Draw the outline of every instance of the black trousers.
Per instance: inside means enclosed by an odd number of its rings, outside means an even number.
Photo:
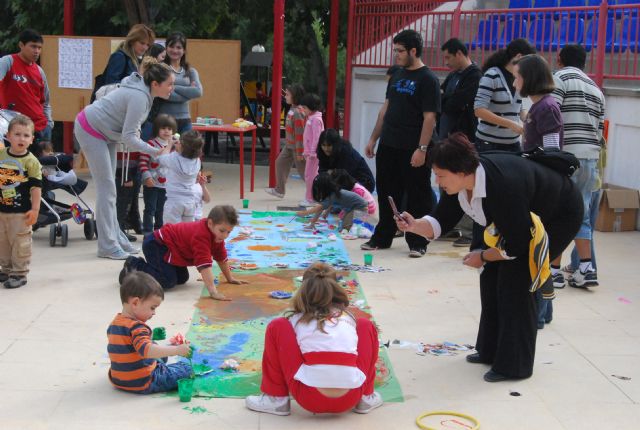
[[[514,378],[524,378],[532,376],[537,332],[537,307],[534,293],[528,292],[531,281],[527,254],[513,260],[490,263],[486,264],[480,278],[480,290],[482,310],[476,345],[482,361],[492,365],[492,370],[503,375]],[[574,187],[572,193],[567,196],[564,213],[549,220],[542,220],[549,238],[549,252],[551,260],[559,256],[575,237],[581,225],[583,205],[580,195]]]
[[[376,186],[378,194],[378,204],[380,218],[371,239],[375,245],[384,248],[390,247],[397,229],[387,196],[392,196],[397,206],[402,203],[404,194],[406,196],[406,205],[405,210],[415,217],[419,218],[430,213],[434,204],[434,199],[430,182],[431,169],[424,165],[420,167],[412,167],[409,162],[415,150],[403,150],[380,144],[376,156]],[[404,237],[410,249],[421,248],[426,248],[428,241],[422,236],[407,232]]]

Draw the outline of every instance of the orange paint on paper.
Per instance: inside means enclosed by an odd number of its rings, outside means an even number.
[[[257,251],[276,251],[281,249],[281,247],[280,246],[262,245],[254,245],[252,246],[248,246],[249,251],[250,250]]]

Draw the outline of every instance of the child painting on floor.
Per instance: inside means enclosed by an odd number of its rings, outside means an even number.
[[[341,224],[339,231],[344,232],[344,230],[348,231],[352,228],[355,211],[367,212],[369,203],[355,192],[342,189],[333,181],[328,173],[322,173],[317,175],[313,182],[312,188],[313,198],[320,203],[303,211],[298,211],[296,214],[300,216],[314,215],[308,224],[313,227],[323,213],[327,214],[332,208],[341,209]]]
[[[164,297],[164,291],[155,279],[146,273],[134,272],[125,277],[120,288],[122,311],[116,315],[107,330],[109,356],[111,363],[109,378],[114,387],[126,391],[139,394],[148,394],[175,390],[179,379],[191,377],[192,367],[183,361],[168,365],[158,359],[170,356],[189,356],[190,348],[188,343],[172,346],[163,346],[152,343],[152,329],[145,323],[154,316]]]
[[[158,157],[159,164],[167,169],[166,199],[163,216],[163,223],[168,224],[195,221],[196,198],[193,187],[201,169],[200,157],[204,143],[202,136],[196,130],[191,130],[182,134],[174,152]]]
[[[359,183],[344,169],[334,169],[330,174],[332,180],[343,190],[352,191],[364,199],[367,203],[367,208],[366,212],[356,211],[355,217],[374,226],[376,225],[378,220],[376,216],[377,209],[378,209],[376,200],[369,191],[369,190]]]
[[[313,413],[339,413],[351,410],[357,413],[365,414],[383,404],[382,396],[374,388],[379,345],[377,331],[373,323],[365,318],[356,318],[348,311],[349,299],[344,289],[338,284],[335,270],[327,264],[315,263],[304,272],[302,284],[292,299],[292,309],[283,317],[272,320],[266,329],[262,368],[261,395],[249,396],[245,399],[245,405],[250,410],[283,416],[290,414],[290,395],[294,398],[302,408]]]
[[[143,233],[147,234],[163,226],[163,214],[166,197],[166,191],[167,173],[165,167],[161,167],[156,157],[142,153],[139,158],[139,167],[143,184],[143,195],[145,207],[143,214]],[[159,114],[153,122],[152,134],[153,138],[147,142],[152,148],[162,149],[171,144],[173,137],[177,130],[177,124],[174,118],[165,114]]]
[[[305,159],[305,178],[306,192],[305,199],[299,203],[303,206],[311,206],[314,204],[312,190],[313,182],[318,173],[319,165],[317,154],[317,148],[321,132],[324,130],[324,124],[322,119],[321,104],[319,96],[315,94],[309,93],[303,96],[300,101],[300,105],[307,118],[306,121],[303,136],[303,155]]]
[[[126,259],[118,281],[122,283],[127,274],[133,271],[141,271],[149,274],[165,289],[171,289],[177,285],[186,283],[189,278],[188,266],[196,266],[211,298],[224,301],[231,300],[217,290],[212,269],[213,261],[216,261],[223,275],[229,284],[246,284],[247,282],[234,278],[227,261],[227,253],[224,242],[238,222],[238,216],[236,210],[231,206],[226,206],[213,207],[206,219],[196,221],[173,224],[167,224],[145,237],[142,248],[145,259],[131,256]]]

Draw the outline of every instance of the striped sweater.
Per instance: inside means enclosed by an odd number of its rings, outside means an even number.
[[[152,333],[151,328],[142,322],[128,317],[119,312],[111,323],[107,331],[108,341],[108,352],[111,363],[109,374],[109,379],[115,387],[128,391],[144,391],[151,384],[153,372],[157,362],[153,359],[145,358],[152,343],[151,337]]]
[[[160,166],[156,156],[154,157],[148,154],[141,153],[139,159],[139,169],[141,173],[142,183],[148,178],[154,179],[154,187],[161,188],[165,188],[166,178],[166,169]],[[149,145],[155,148],[161,149],[167,146],[167,142],[157,137],[147,142]]]
[[[564,123],[564,149],[574,154],[577,158],[588,159],[598,159],[600,152],[600,141],[604,127],[604,116],[605,102],[604,95],[594,82],[580,69],[573,67],[566,67],[553,74],[556,88],[552,94],[559,103]]]
[[[522,98],[517,92],[513,96],[502,70],[497,67],[492,67],[485,72],[480,81],[474,104],[474,109],[484,108],[501,117],[511,120],[515,122],[519,122],[519,116],[522,109]],[[518,143],[520,139],[518,134],[508,128],[500,126],[481,120],[479,120],[476,132],[476,136],[479,140],[491,143],[506,144],[511,144]]]

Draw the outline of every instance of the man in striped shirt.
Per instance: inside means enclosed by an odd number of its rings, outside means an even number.
[[[597,165],[600,154],[602,134],[604,127],[604,114],[605,102],[604,95],[594,82],[583,71],[586,61],[586,50],[580,45],[567,45],[559,52],[558,65],[562,68],[554,74],[556,89],[553,94],[560,106],[564,124],[564,150],[575,155],[580,160],[580,167],[572,177],[582,194],[584,205],[584,218],[580,229],[575,239],[576,248],[580,259],[579,267],[574,267],[574,273],[569,279],[569,286],[582,288],[598,286],[597,273],[592,264],[592,227],[590,223],[590,206],[596,202],[592,202],[592,194],[595,190],[598,176]],[[554,286],[561,289],[565,283],[559,265],[552,268]]]
[[[108,342],[108,351],[111,363],[109,378],[112,384],[119,389],[140,394],[148,394],[176,389],[178,379],[191,377],[192,367],[183,361],[168,365],[155,359],[176,355],[187,356],[191,353],[188,343],[174,346],[162,346],[154,344],[151,339],[152,329],[145,323],[155,315],[155,310],[164,300],[164,291],[154,278],[144,272],[132,272],[124,278],[120,291],[123,308],[121,313],[117,314],[107,330]]]

